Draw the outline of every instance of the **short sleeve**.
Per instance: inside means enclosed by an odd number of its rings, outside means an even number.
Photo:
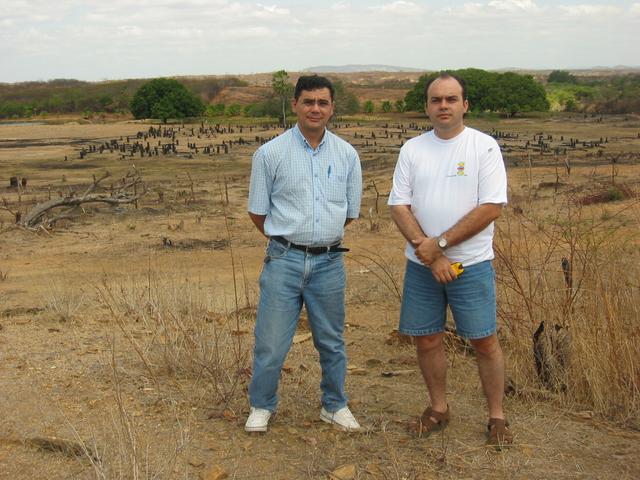
[[[498,143],[494,141],[487,146],[487,150],[481,157],[479,168],[478,191],[478,198],[479,204],[489,203],[502,204],[507,204],[507,181],[506,172],[502,155]]]
[[[248,206],[248,211],[257,215],[268,215],[270,208],[270,198],[273,181],[272,177],[269,173],[267,162],[267,158],[262,149],[258,149],[254,154],[252,160],[252,168],[250,182]]]
[[[348,174],[347,185],[347,218],[358,218],[360,210],[362,191],[362,179],[360,159],[355,149],[351,149],[352,157],[352,164]]]
[[[413,194],[411,182],[411,167],[410,158],[405,147],[403,147],[400,152],[393,176],[393,183],[391,192],[388,201],[388,205],[411,205]]]

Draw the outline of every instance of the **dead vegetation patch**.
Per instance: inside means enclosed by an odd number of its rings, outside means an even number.
[[[383,121],[348,120],[334,126],[338,134],[355,143],[363,159],[365,183],[362,217],[347,228],[347,323],[345,331],[349,361],[347,387],[353,412],[366,428],[364,435],[343,435],[318,420],[321,371],[307,321],[303,317],[283,369],[278,412],[267,436],[246,436],[242,428],[248,412],[247,389],[251,376],[252,336],[264,242],[246,216],[246,193],[251,154],[258,144],[238,145],[236,133],[217,133],[217,140],[235,140],[228,153],[201,153],[212,140],[185,125],[177,135],[179,153],[193,155],[187,176],[183,159],[173,155],[120,159],[116,152],[93,156],[90,161],[122,177],[134,162],[153,194],[139,199],[139,205],[100,209],[100,216],[89,206],[80,218],[38,233],[23,229],[2,233],[0,272],[11,272],[0,283],[2,330],[0,337],[0,437],[19,439],[19,443],[0,445],[0,477],[36,478],[46,471],[49,478],[201,478],[221,472],[231,478],[323,478],[346,474],[359,478],[546,478],[637,478],[640,474],[637,385],[638,333],[637,241],[628,233],[637,231],[635,196],[612,203],[606,209],[627,224],[607,222],[601,208],[577,204],[575,199],[598,190],[610,180],[636,188],[637,166],[620,161],[613,170],[608,159],[583,156],[598,150],[581,144],[569,153],[570,173],[554,150],[561,134],[553,132],[553,143],[529,164],[524,143],[550,128],[568,128],[564,138],[608,136],[607,150],[639,147],[632,138],[625,144],[602,123],[550,124],[534,119],[501,121],[502,142],[510,144],[520,164],[509,169],[512,208],[505,209],[497,233],[500,335],[507,358],[508,376],[506,409],[517,436],[514,449],[501,453],[485,450],[485,409],[473,355],[453,331],[446,333],[450,400],[455,419],[445,433],[419,441],[406,433],[406,425],[424,410],[427,402],[411,339],[397,334],[405,243],[387,214],[386,197],[399,144],[420,133],[427,122],[399,116]],[[85,173],[38,169],[38,161],[23,172],[1,167],[0,178],[29,176],[29,187],[5,191],[10,208],[34,206],[33,188],[58,190],[61,173],[80,195],[89,185]],[[546,340],[542,372],[553,381],[546,384],[535,369],[534,334],[543,319],[546,326],[563,325],[571,329],[570,353],[561,369],[556,340]],[[141,124],[92,126],[96,138],[135,137]],[[78,155],[77,144],[44,161],[54,164]],[[57,439],[69,446],[70,456],[53,441],[41,449],[23,439]],[[0,210],[0,222],[14,223],[7,210]],[[89,445],[96,456],[74,457]],[[93,141],[76,125],[77,136]],[[483,130],[490,131],[497,123],[488,121]],[[37,322],[17,320],[38,315]]]
[[[155,248],[162,249],[191,250],[225,250],[229,245],[229,241],[226,239],[200,240],[202,239],[189,239],[173,240],[167,237],[162,237],[162,244]]]

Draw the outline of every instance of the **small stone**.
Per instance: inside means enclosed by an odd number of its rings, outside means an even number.
[[[219,465],[215,465],[205,471],[203,475],[203,480],[222,480],[228,478],[228,474],[223,467]]]
[[[355,478],[357,471],[355,464],[347,464],[342,466],[341,466],[334,470],[330,475],[330,480],[350,480]]]
[[[222,413],[223,418],[230,421],[230,420],[234,420],[237,418],[236,413],[229,409],[225,409]]]
[[[366,364],[368,367],[372,367],[379,366],[383,363],[380,359],[375,358],[371,358],[366,360]]]
[[[304,442],[313,447],[316,447],[318,444],[318,440],[314,437],[308,436],[304,436],[302,437],[301,437]]]

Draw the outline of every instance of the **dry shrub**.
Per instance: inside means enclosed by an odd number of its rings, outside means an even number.
[[[399,304],[401,299],[401,285],[402,271],[381,253],[358,247],[346,256],[347,265],[355,267],[351,274],[347,291],[347,303],[356,303],[365,304],[369,303],[388,304]]]
[[[140,479],[173,478],[176,474],[179,457],[187,450],[190,440],[190,417],[178,411],[177,402],[171,398],[164,398],[162,404],[167,420],[162,424],[148,421],[145,417],[140,418],[133,410],[135,408],[127,391],[126,378],[121,378],[121,367],[117,364],[116,346],[114,340],[111,346],[111,369],[113,385],[114,403],[103,412],[99,419],[101,423],[97,427],[91,426],[92,438],[87,442],[81,439],[75,426],[68,422],[84,452],[84,459],[92,465],[95,477],[99,479]]]
[[[618,201],[636,197],[633,191],[629,186],[623,184],[613,184],[602,187],[600,191],[595,192],[578,199],[577,202],[580,205],[588,205]]]
[[[554,372],[556,385],[563,385],[567,388],[556,398],[567,406],[591,409],[603,416],[624,423],[636,423],[640,413],[640,375],[637,368],[640,358],[640,293],[637,280],[640,276],[640,260],[633,236],[638,226],[625,230],[611,222],[587,218],[587,212],[570,199],[564,204],[557,204],[553,210],[529,215],[514,215],[507,211],[497,229],[495,242],[497,279],[499,291],[498,304],[502,335],[510,356],[509,362],[517,385],[534,390],[543,387],[536,375],[531,337],[543,320],[549,332],[566,330],[570,335],[570,346],[566,338],[548,350],[564,356],[550,361],[547,365],[564,365],[564,369]],[[638,204],[621,208],[630,210]],[[552,336],[546,342],[556,342]]]
[[[217,298],[214,292],[200,284],[190,282],[187,275],[183,276],[186,280],[180,281],[170,278],[158,279],[151,272],[145,277],[131,278],[128,283],[115,286],[105,281],[99,289],[100,302],[108,309],[115,324],[131,344],[156,385],[163,382],[160,377],[178,379],[190,379],[210,387],[212,391],[213,403],[223,403],[225,407],[237,399],[241,382],[246,379],[249,350],[248,336],[253,318],[253,308],[249,306],[218,311]]]
[[[42,294],[45,303],[44,310],[59,321],[69,321],[81,314],[88,305],[88,295],[83,288],[76,285],[70,285],[67,281],[51,282],[48,287]]]

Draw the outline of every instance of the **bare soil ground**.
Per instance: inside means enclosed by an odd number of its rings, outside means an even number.
[[[264,242],[245,214],[251,155],[260,142],[281,132],[276,126],[174,125],[177,152],[150,156],[129,153],[135,141],[153,146],[173,141],[173,137],[146,138],[150,124],[129,122],[95,125],[0,126],[0,193],[10,211],[0,210],[0,479],[126,478],[330,478],[419,479],[442,478],[592,478],[627,479],[640,478],[640,435],[637,419],[624,425],[607,421],[589,409],[532,383],[506,398],[506,409],[516,435],[515,447],[498,452],[485,447],[486,412],[473,356],[451,338],[448,384],[453,420],[448,430],[429,438],[414,438],[405,428],[427,405],[425,389],[414,360],[413,347],[395,335],[404,262],[404,243],[389,219],[385,203],[399,146],[427,126],[425,119],[393,116],[381,120],[341,119],[332,129],[356,146],[361,156],[365,180],[362,217],[348,228],[345,242],[352,250],[346,257],[348,277],[346,338],[349,357],[348,389],[351,408],[366,429],[362,434],[342,434],[319,421],[319,366],[304,318],[282,374],[279,410],[267,435],[247,435],[242,429],[248,410],[246,390],[250,376],[252,331]],[[571,157],[571,181],[587,194],[601,190],[611,178],[637,192],[640,154],[640,120],[633,117],[576,117],[556,119],[470,120],[471,126],[510,134],[500,139],[509,171],[511,203],[508,215],[535,194],[534,204],[545,209],[566,185],[565,158]],[[12,212],[90,184],[92,176],[108,170],[115,182],[135,165],[150,189],[136,207],[87,206],[78,220],[60,222],[53,231],[16,229]],[[79,153],[112,140],[123,146],[124,151]],[[605,215],[608,208],[619,211],[619,204],[592,206],[593,215]],[[533,137],[542,134],[550,149],[540,154]],[[10,177],[27,178],[27,187],[8,188]],[[519,362],[505,345],[509,372]],[[619,221],[637,229],[637,221],[622,214]],[[571,147],[569,138],[591,142]]]

